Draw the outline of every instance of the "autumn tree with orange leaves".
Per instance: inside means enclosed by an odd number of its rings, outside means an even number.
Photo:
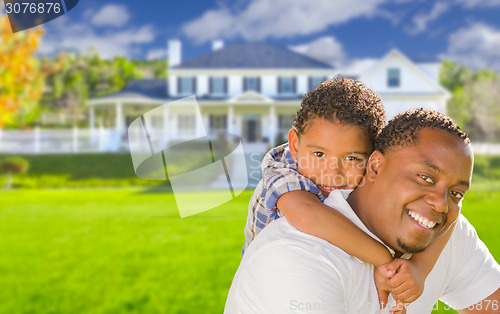
[[[8,19],[6,15],[0,13],[0,127],[7,125],[20,125],[19,121],[25,116],[29,114],[38,108],[38,102],[42,94],[44,87],[44,73],[40,70],[38,61],[34,55],[38,48],[43,31],[40,27],[16,33],[12,33]]]

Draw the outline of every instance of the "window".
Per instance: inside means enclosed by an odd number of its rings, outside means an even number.
[[[179,135],[194,135],[196,131],[195,117],[194,115],[180,114],[178,117],[178,129]]]
[[[278,85],[279,93],[282,94],[291,94],[295,93],[295,78],[291,77],[280,77],[278,81]]]
[[[246,91],[252,90],[253,91],[260,92],[260,79],[257,77],[245,77],[244,79],[243,86],[243,90]]]
[[[209,82],[210,86],[210,93],[213,94],[219,94],[219,95],[228,93],[227,92],[227,78],[223,77],[211,77]]]
[[[388,87],[399,87],[400,85],[400,69],[396,68],[391,68],[389,69],[388,70],[388,82],[387,80]]]
[[[322,82],[327,79],[324,77],[310,77],[309,82],[309,90],[313,90],[314,89]]]
[[[284,130],[288,131],[292,126],[294,118],[294,114],[288,114],[286,115],[282,114],[278,116],[278,126],[279,130]]]
[[[227,127],[227,115],[223,114],[219,115],[210,115],[209,118],[209,128],[211,132],[224,131],[226,131]]]
[[[195,93],[195,78],[193,77],[180,77],[178,81],[179,86],[178,87],[178,91],[179,93],[184,95],[191,94]]]

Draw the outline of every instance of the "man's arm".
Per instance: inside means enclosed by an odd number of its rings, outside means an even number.
[[[490,314],[496,314],[500,313],[500,287],[492,294],[486,298],[472,306],[458,311],[458,313],[463,314],[470,314],[474,313],[475,314],[479,313]]]

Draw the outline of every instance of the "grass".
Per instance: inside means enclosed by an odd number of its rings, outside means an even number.
[[[186,218],[180,219],[172,193],[164,190],[128,188],[124,189],[84,189],[22,190],[0,191],[0,285],[0,313],[222,313],[228,290],[240,260],[244,225],[251,191],[246,191],[231,201],[210,211]],[[469,193],[464,204],[464,212],[494,256],[500,259],[500,227],[500,190],[491,190],[486,185]]]

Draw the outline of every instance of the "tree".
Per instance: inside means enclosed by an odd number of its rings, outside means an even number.
[[[465,66],[449,61],[444,61],[440,73],[440,83],[452,93],[452,96],[448,103],[447,110],[448,114],[454,119],[457,124],[467,130],[471,139],[475,141],[487,142],[497,139],[500,135],[500,100],[500,78],[498,74],[488,69],[484,69],[474,72]]]
[[[33,118],[33,113],[36,113],[38,102],[42,94],[44,86],[44,73],[40,70],[39,63],[34,55],[39,45],[39,41],[43,33],[40,27],[34,29],[16,33],[12,33],[7,16],[0,13],[0,127],[7,125],[23,125],[26,118]]]

